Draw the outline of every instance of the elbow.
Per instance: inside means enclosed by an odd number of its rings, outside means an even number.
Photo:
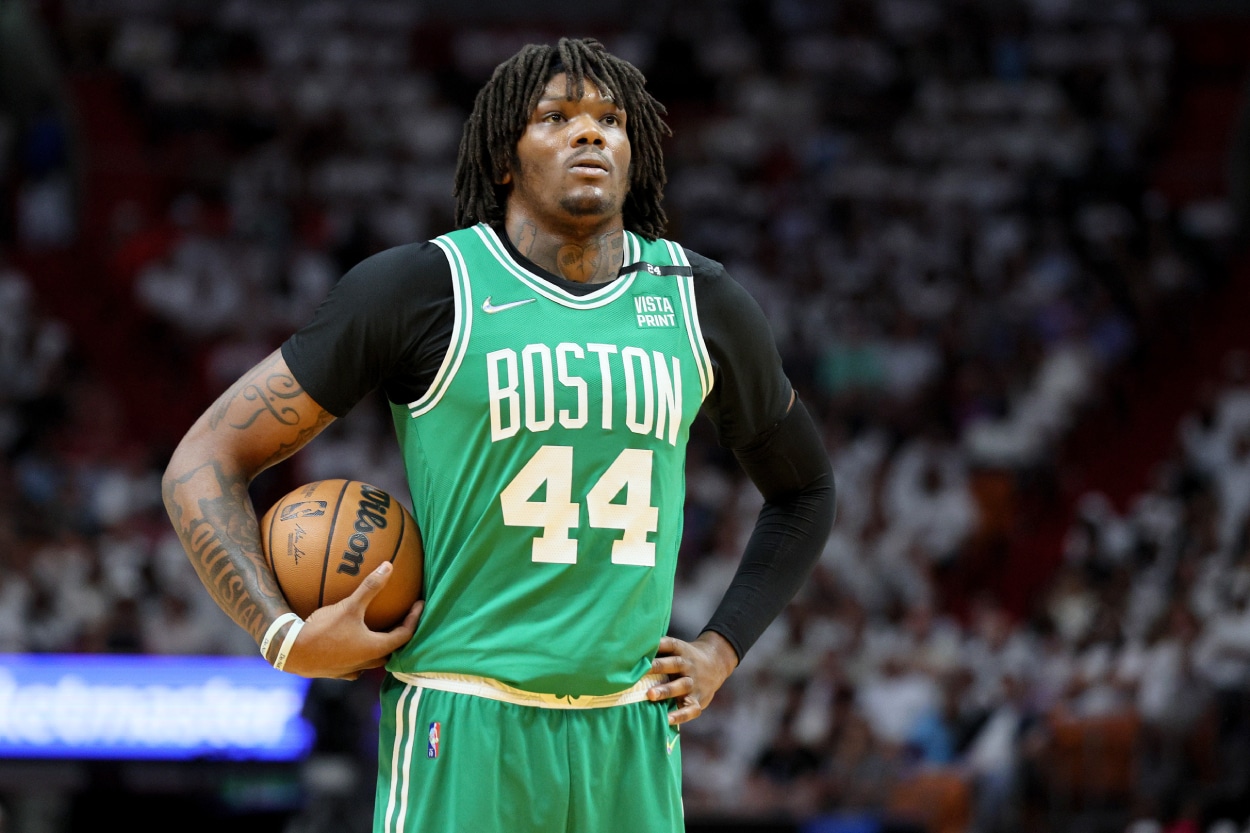
[[[198,492],[219,489],[221,484],[201,476],[205,471],[214,466],[220,471],[222,465],[220,455],[215,453],[211,437],[201,433],[197,425],[192,427],[175,448],[166,464],[161,477],[161,489],[162,499],[171,518],[177,527],[180,507],[185,508],[198,499]]]
[[[167,495],[196,468],[205,455],[197,451],[201,443],[195,434],[193,429],[186,434],[175,448],[165,466],[161,480],[162,495]]]
[[[830,469],[810,482],[801,492],[801,501],[809,507],[813,521],[814,530],[818,532],[821,538],[827,538],[832,529],[836,516],[836,486],[833,473]]]
[[[827,481],[824,487],[825,514],[827,516],[824,527],[824,537],[828,537],[836,520],[837,510],[837,495],[836,482],[831,467],[825,479]]]
[[[161,497],[167,513],[177,530],[179,525],[178,520],[180,514],[178,500],[179,487],[185,481],[188,468],[187,456],[181,443],[167,462],[161,477]]]
[[[812,479],[804,487],[766,500],[760,518],[761,522],[788,538],[825,541],[828,537],[835,519],[835,491],[832,473]],[[814,551],[819,554],[819,547]]]

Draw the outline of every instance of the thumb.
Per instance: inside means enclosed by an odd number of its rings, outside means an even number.
[[[382,563],[364,578],[348,598],[353,602],[365,607],[371,602],[386,585],[393,570],[393,565],[387,561]]]

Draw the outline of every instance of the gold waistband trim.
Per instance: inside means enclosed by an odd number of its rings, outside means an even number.
[[[425,672],[418,674],[394,673],[396,678],[412,686],[482,697],[524,706],[553,709],[589,709],[613,707],[643,701],[649,689],[665,681],[664,675],[648,674],[626,690],[604,695],[560,696],[552,694],[531,692],[515,688],[492,678],[469,675],[434,672]]]

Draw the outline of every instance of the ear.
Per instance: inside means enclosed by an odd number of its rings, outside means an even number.
[[[512,181],[512,174],[510,170],[508,170],[501,176],[497,183],[501,185],[509,185]]]

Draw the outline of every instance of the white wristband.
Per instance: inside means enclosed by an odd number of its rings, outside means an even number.
[[[295,612],[288,612],[277,617],[270,625],[260,645],[260,654],[268,661],[267,653],[271,643],[275,636],[282,626],[288,622],[301,619]]]
[[[298,634],[302,629],[305,623],[302,619],[297,619],[291,626],[284,639],[273,665],[276,670],[283,671],[286,660]]]

